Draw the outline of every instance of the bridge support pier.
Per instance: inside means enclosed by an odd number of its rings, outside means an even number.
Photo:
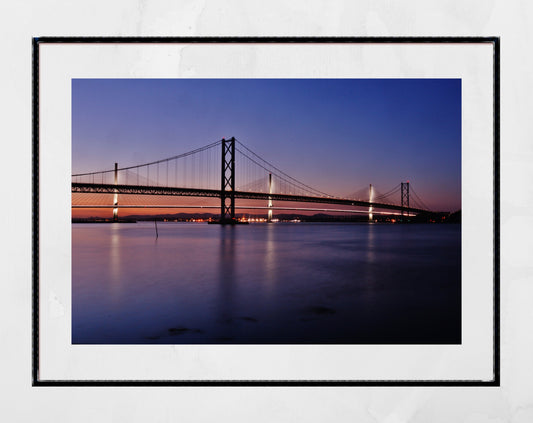
[[[113,222],[118,222],[118,207],[116,207],[118,204],[118,190],[115,189],[114,196],[113,205],[115,206],[113,209]],[[118,183],[118,163],[115,163],[114,174],[114,184],[117,185]]]

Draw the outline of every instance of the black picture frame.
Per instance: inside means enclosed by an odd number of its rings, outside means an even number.
[[[36,387],[57,386],[231,386],[305,386],[310,387],[359,386],[363,387],[396,386],[464,386],[489,387],[500,386],[500,198],[500,39],[496,37],[35,37],[32,41],[33,62],[32,67],[33,72],[32,91],[33,96],[32,143],[32,385]],[[296,380],[164,380],[145,381],[141,380],[40,380],[39,375],[39,222],[39,84],[40,55],[39,49],[41,45],[59,43],[67,44],[84,43],[106,44],[111,43],[280,43],[307,43],[322,44],[343,43],[404,44],[413,43],[446,44],[452,43],[459,44],[491,44],[493,49],[493,131],[494,135],[493,146],[494,155],[493,160],[494,183],[493,190],[494,213],[493,256],[493,378],[489,381],[455,380],[428,381],[420,380]]]

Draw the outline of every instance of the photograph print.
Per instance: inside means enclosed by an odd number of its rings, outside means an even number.
[[[71,339],[72,345],[155,344],[305,344],[462,344],[461,215],[462,82],[460,78],[186,79],[75,79],[71,79],[72,107],[72,262],[72,306]]]

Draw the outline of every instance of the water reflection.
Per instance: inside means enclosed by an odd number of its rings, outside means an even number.
[[[277,275],[276,268],[277,257],[276,257],[275,228],[275,224],[271,223],[266,225],[265,247],[263,264],[264,278],[264,286],[266,287],[266,291],[270,294],[272,293],[275,285]]]
[[[375,224],[370,222],[367,226],[366,252],[366,257],[367,263],[373,264],[374,263],[376,258],[375,255]]]
[[[373,294],[375,286],[375,268],[376,256],[375,235],[376,225],[373,223],[369,223],[367,226],[367,233],[365,251],[366,260],[364,268],[365,270],[364,274],[364,278],[365,284],[369,294]]]
[[[221,225],[216,227],[220,230],[219,240],[220,239],[218,274],[218,285],[219,291],[217,296],[218,304],[218,320],[220,323],[227,324],[231,323],[233,319],[234,301],[236,277],[235,272],[235,258],[236,250],[235,235],[236,227],[232,225]]]
[[[72,343],[116,344],[164,343],[171,344],[250,343],[261,344],[290,343],[455,343],[460,337],[460,228],[452,225],[418,225],[342,224],[267,224],[232,226],[168,223],[159,225],[159,238],[155,242],[154,223],[73,225],[72,310]]]
[[[110,250],[109,254],[110,264],[110,293],[112,297],[119,297],[121,294],[124,281],[122,269],[123,260],[122,260],[121,235],[121,227],[119,223],[112,223],[110,226]]]

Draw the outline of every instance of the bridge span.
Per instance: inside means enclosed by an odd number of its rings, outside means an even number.
[[[200,197],[211,197],[220,198],[221,194],[220,190],[171,187],[146,186],[126,185],[100,184],[84,183],[72,183],[72,193],[125,194],[169,196]],[[360,207],[408,212],[414,214],[422,213],[428,211],[419,208],[407,207],[391,204],[372,202],[357,200],[332,197],[321,197],[268,193],[235,191],[234,195],[236,199],[284,201],[287,202],[299,202]],[[154,206],[154,208],[173,208],[162,206]],[[239,208],[255,208],[251,207],[243,206]],[[109,209],[115,207],[114,205],[109,205]],[[79,206],[78,208],[84,207],[88,208],[88,206]],[[276,209],[273,207],[264,207],[267,209],[271,208]]]
[[[333,196],[313,188],[295,179],[263,159],[234,138],[218,141],[184,154],[140,165],[118,168],[117,162],[113,170],[74,174],[72,182],[72,193],[91,194],[113,194],[113,204],[96,206],[72,204],[72,208],[113,208],[113,218],[118,221],[118,209],[126,205],[119,205],[119,195],[139,195],[220,198],[220,223],[235,223],[235,208],[260,209],[264,207],[240,205],[236,207],[235,200],[259,200],[267,202],[270,220],[273,210],[305,210],[298,207],[274,207],[272,202],[309,203],[348,207],[341,212],[367,213],[372,220],[372,213],[385,214],[383,210],[397,212],[403,216],[431,212],[411,188],[409,181],[398,185],[384,194],[375,193],[371,184],[368,193],[368,200],[359,198],[344,198]],[[179,206],[151,206],[140,204],[135,207],[129,204],[127,208],[173,208]],[[317,211],[342,211],[335,209],[329,209],[314,207],[306,210]],[[392,195],[400,194],[399,204],[392,202]],[[190,185],[183,182],[196,178]],[[241,160],[237,168],[237,152]],[[368,209],[364,211],[355,209],[356,207]],[[411,200],[411,190],[416,197]],[[213,152],[217,152],[219,156],[213,157]],[[169,181],[169,174],[171,180],[174,173],[174,181]],[[263,184],[260,191],[257,184]],[[109,176],[113,177],[112,182],[108,180]],[[237,178],[239,183],[237,190]]]

